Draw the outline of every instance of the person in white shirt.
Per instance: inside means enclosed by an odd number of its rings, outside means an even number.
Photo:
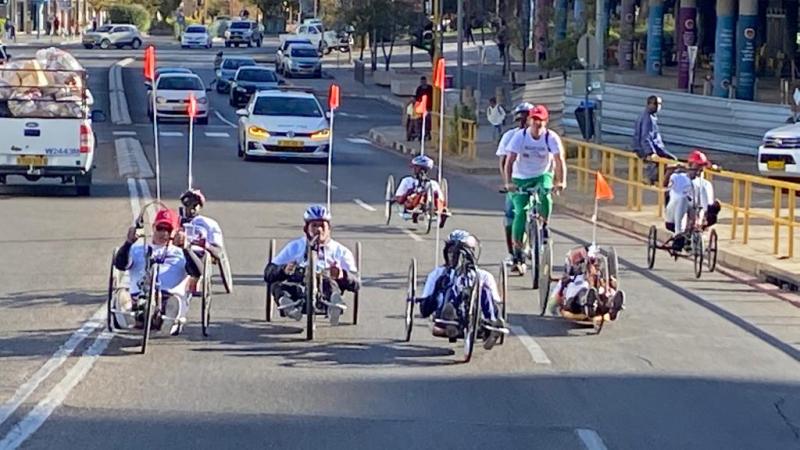
[[[223,259],[223,263],[219,265],[221,271],[230,269],[225,252],[222,229],[217,221],[200,213],[206,202],[204,194],[198,189],[189,189],[181,195],[180,200],[182,205],[181,222],[188,239],[200,258],[207,250],[212,257],[215,264]],[[232,284],[229,273],[222,273],[225,288],[227,293],[232,293]],[[195,292],[198,279],[192,279],[190,285],[190,292]]]
[[[420,315],[427,318],[433,314],[435,318],[452,323],[443,327],[434,325],[433,334],[439,337],[457,338],[461,328],[453,323],[466,321],[466,310],[470,293],[465,289],[476,281],[469,277],[479,276],[482,287],[480,302],[482,317],[480,334],[484,339],[484,348],[491,349],[502,334],[509,334],[505,323],[498,313],[496,305],[503,302],[492,274],[475,266],[480,253],[478,239],[465,230],[453,230],[445,241],[444,252],[444,264],[436,268],[428,274],[421,296],[414,300],[420,304]],[[460,264],[465,263],[476,268],[474,272],[465,274],[458,271]],[[468,258],[462,262],[461,258]]]
[[[701,221],[700,226],[704,229],[716,223],[720,207],[719,202],[715,200],[713,185],[703,177],[703,169],[712,165],[709,159],[701,150],[693,149],[687,159],[687,169],[685,170],[678,166],[671,168],[672,172],[668,178],[668,199],[665,214],[665,225],[668,230],[673,232],[673,251],[682,251],[687,243],[686,238],[687,226],[697,220]]]
[[[538,105],[530,111],[528,120],[529,128],[523,133],[515,135],[507,147],[509,153],[505,165],[506,190],[511,192],[538,187],[542,192],[540,196],[540,215],[543,220],[542,229],[545,242],[549,239],[548,223],[552,207],[551,190],[562,191],[566,186],[566,164],[563,157],[564,149],[560,138],[557,133],[546,128],[550,113],[544,105]],[[514,270],[522,274],[525,270],[525,259],[523,245],[530,196],[523,192],[518,192],[513,195],[514,215],[512,230],[515,258]]]
[[[319,205],[311,205],[304,214],[304,236],[289,242],[264,269],[264,280],[272,285],[272,292],[277,300],[281,316],[288,316],[296,320],[300,320],[305,309],[305,270],[309,270],[307,266],[307,250],[310,242],[316,247],[317,257],[316,271],[323,273],[321,289],[324,298],[323,302],[332,325],[337,325],[341,314],[346,308],[341,296],[344,291],[356,292],[360,287],[357,267],[353,253],[343,245],[331,238],[331,216],[326,207]]]
[[[598,263],[599,250],[595,245],[574,247],[566,256],[564,274],[559,282],[554,287],[551,297],[555,300],[554,305],[563,317],[574,320],[580,320],[607,314],[609,320],[616,320],[619,314],[624,308],[625,293],[621,289],[617,289],[617,281],[615,277],[609,276],[609,286],[597,285],[597,277],[600,267]]]
[[[505,186],[509,181],[506,176],[505,166],[508,153],[508,146],[514,136],[521,133],[526,129],[529,113],[534,107],[531,103],[523,102],[516,106],[513,113],[515,122],[519,125],[506,131],[501,138],[496,153],[499,160],[499,170]],[[505,195],[504,218],[504,225],[507,250],[509,255],[508,260],[513,262],[513,252],[512,225],[514,218],[514,209],[512,200],[513,194],[509,192]]]
[[[434,204],[437,210],[441,212],[441,219],[439,225],[443,227],[447,217],[450,215],[447,209],[447,205],[445,197],[440,185],[436,180],[432,180],[428,176],[429,171],[433,169],[434,163],[432,159],[424,155],[420,155],[413,158],[410,164],[413,171],[413,175],[404,177],[397,187],[395,194],[394,202],[403,205],[404,209],[402,215],[405,220],[411,219],[416,223],[418,216],[418,209],[426,199],[428,186],[430,186],[434,195]]]
[[[489,98],[489,105],[486,112],[487,118],[490,123],[493,127],[493,139],[499,139],[502,134],[502,128],[507,114],[502,105],[497,104],[496,97]]]
[[[124,312],[116,315],[116,322],[122,328],[127,328],[124,311],[137,311],[136,324],[139,328],[144,325],[143,305],[138,304],[138,297],[149,288],[142,285],[146,279],[146,259],[150,252],[160,267],[158,280],[162,293],[162,310],[166,316],[174,319],[170,333],[175,336],[180,333],[185,323],[185,315],[188,305],[187,284],[190,276],[199,278],[200,272],[198,261],[188,249],[184,233],[179,228],[179,215],[170,209],[161,209],[156,214],[153,226],[154,230],[151,243],[137,242],[139,238],[137,227],[130,227],[126,240],[117,252],[114,262],[116,269],[129,272],[130,284],[127,290],[121,290],[117,293],[116,308]],[[153,327],[160,330],[162,324],[161,314],[154,314]]]

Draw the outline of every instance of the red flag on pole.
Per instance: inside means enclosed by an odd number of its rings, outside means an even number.
[[[145,49],[144,62],[144,75],[145,79],[149,80],[154,81],[155,65],[155,47],[151,45]]]
[[[415,102],[414,109],[416,114],[423,115],[427,112],[427,103],[428,99],[427,95],[422,95],[422,96],[420,100],[421,101]]]
[[[197,102],[195,97],[193,93],[190,93],[189,95],[188,110],[188,114],[191,119],[194,119],[197,113]]]
[[[436,88],[440,89],[444,89],[445,85],[445,58],[441,56],[437,61],[434,73],[433,83]]]
[[[329,108],[331,110],[337,109],[340,105],[340,87],[336,84],[331,84],[329,90],[329,94],[328,98]]]

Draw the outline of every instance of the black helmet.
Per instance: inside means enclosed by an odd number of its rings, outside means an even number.
[[[461,256],[467,257],[468,262],[473,264],[477,263],[480,253],[480,244],[477,238],[465,230],[458,229],[451,232],[445,241],[444,252],[444,261],[447,266],[454,268],[459,264]]]

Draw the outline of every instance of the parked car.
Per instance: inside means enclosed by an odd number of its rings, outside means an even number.
[[[177,67],[162,67],[155,70],[154,79],[157,80],[161,75],[169,73],[179,73],[190,74],[194,73],[188,68]],[[149,80],[145,80],[145,86],[148,90],[152,89],[152,82]]]
[[[141,47],[143,40],[141,35],[136,26],[128,24],[109,24],[99,27],[96,31],[85,33],[82,39],[82,43],[85,48],[90,49],[98,46],[102,49],[109,49],[112,45],[119,49],[129,45],[133,49],[137,49]]]
[[[313,45],[301,44],[294,44],[289,47],[286,54],[283,59],[282,73],[287,77],[302,76],[309,76],[317,78],[321,78],[322,74],[322,64],[320,56],[317,50]]]
[[[312,45],[312,43],[305,39],[290,39],[282,42],[278,49],[276,53],[275,68],[276,72],[283,73],[283,61],[284,57],[287,53],[288,49],[291,45],[298,44],[303,44]]]
[[[763,176],[780,179],[785,179],[795,181],[800,180],[800,122],[775,128],[766,132],[758,151],[758,158],[757,162],[759,171]]]
[[[225,33],[225,46],[228,47],[233,46],[238,47],[242,44],[252,47],[254,45],[261,47],[263,40],[263,34],[261,25],[253,21],[245,20],[233,21]]]
[[[197,103],[197,112],[195,119],[198,124],[207,124],[209,119],[209,104],[206,94],[208,90],[199,76],[195,74],[175,73],[167,73],[160,76],[156,81],[156,106],[158,119],[188,119],[188,109],[189,95],[194,93]],[[148,117],[153,120],[152,100],[153,90],[148,92]]]
[[[212,38],[205,26],[201,25],[192,25],[186,28],[186,29],[181,37],[181,46],[184,48],[197,47],[212,48]]]
[[[282,85],[283,81],[278,78],[274,70],[269,68],[244,66],[238,69],[231,83],[229,94],[229,105],[236,107],[246,104],[254,93],[264,90],[275,89]]]
[[[230,86],[230,82],[234,77],[238,68],[246,66],[257,66],[257,64],[253,58],[243,56],[241,57],[227,57],[223,59],[219,71],[217,69],[215,83],[217,92],[222,94],[228,92]]]

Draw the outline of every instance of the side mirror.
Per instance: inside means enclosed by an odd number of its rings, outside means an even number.
[[[249,115],[249,113],[247,109],[237,109],[236,112],[237,116],[244,117],[250,116]]]
[[[104,113],[100,110],[93,110],[91,113],[91,118],[92,122],[97,123],[101,123],[106,121],[106,117]]]

